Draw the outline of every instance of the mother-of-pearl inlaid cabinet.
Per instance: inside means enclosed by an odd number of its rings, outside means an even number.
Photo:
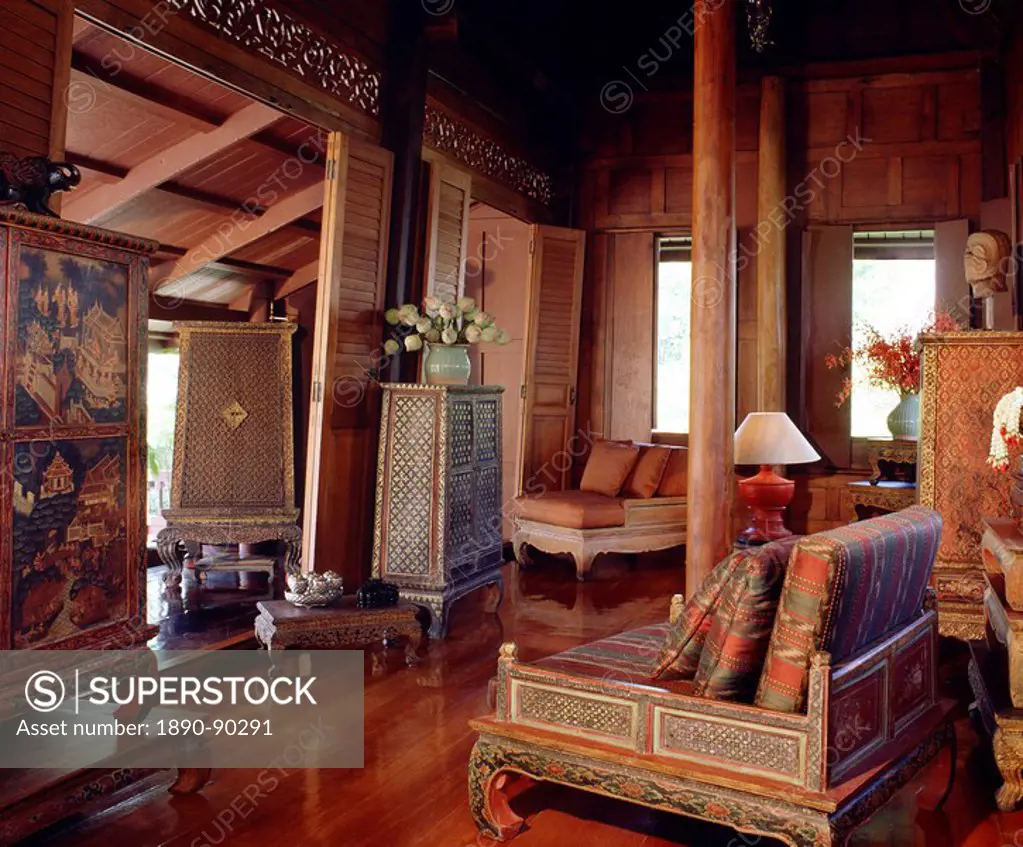
[[[496,586],[493,608],[500,602],[502,590],[502,452],[501,407],[503,386],[436,386],[413,384],[384,385],[378,464],[374,537],[373,576],[398,584],[403,598],[427,608],[431,614],[430,636],[441,639],[446,635],[449,611],[455,601],[481,586]]]

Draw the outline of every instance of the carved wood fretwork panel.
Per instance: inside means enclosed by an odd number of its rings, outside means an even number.
[[[244,48],[268,58],[305,80],[370,115],[378,115],[379,109],[381,75],[361,59],[343,51],[339,45],[318,34],[286,13],[274,7],[269,0],[170,0],[169,5],[176,11],[213,30]]]
[[[495,180],[524,196],[546,205],[550,205],[553,195],[552,178],[520,157],[513,155],[497,142],[481,134],[466,124],[427,104],[425,113],[424,144],[452,157],[471,169]]]

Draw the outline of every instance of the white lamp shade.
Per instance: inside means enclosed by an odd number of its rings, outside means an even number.
[[[789,465],[815,462],[821,457],[784,412],[755,412],[748,415],[735,433],[734,442],[734,463],[741,465]]]

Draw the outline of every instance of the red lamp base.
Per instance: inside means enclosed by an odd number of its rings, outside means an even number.
[[[785,510],[793,499],[795,488],[795,482],[777,474],[770,465],[761,465],[760,472],[756,475],[739,481],[739,492],[751,511],[751,524],[740,534],[739,543],[745,545],[762,544],[789,536],[793,533],[784,526],[783,517]]]

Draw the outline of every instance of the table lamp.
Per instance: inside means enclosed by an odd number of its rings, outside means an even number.
[[[751,525],[739,536],[742,545],[757,545],[791,535],[791,531],[784,526],[782,514],[793,498],[795,483],[774,472],[773,466],[810,463],[820,459],[819,455],[786,414],[778,412],[756,412],[748,414],[734,435],[734,460],[736,465],[760,465],[760,472],[754,476],[739,481],[740,494],[751,510]]]

